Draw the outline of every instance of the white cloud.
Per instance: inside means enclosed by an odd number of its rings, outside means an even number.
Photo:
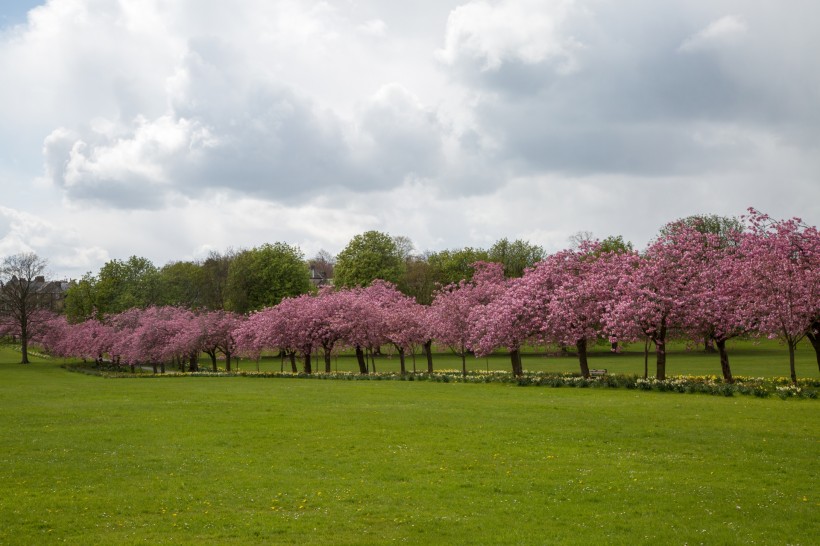
[[[382,19],[373,19],[361,24],[356,29],[363,34],[379,38],[384,37],[387,31],[387,25]]]
[[[742,18],[734,15],[727,15],[713,21],[706,27],[683,41],[678,50],[684,52],[692,52],[721,46],[736,41],[741,36],[746,33],[748,29],[746,24]]]
[[[101,247],[89,245],[78,231],[65,225],[59,225],[43,219],[37,215],[22,211],[0,206],[0,255],[9,255],[24,252],[34,252],[49,260],[49,269],[58,276],[69,274],[79,276],[83,272],[97,267],[109,257],[107,251]]]
[[[509,0],[492,4],[482,0],[478,0],[460,6],[451,12],[448,18],[444,47],[438,51],[438,57],[447,64],[454,65],[460,62],[479,62],[481,71],[495,71],[505,62],[520,62],[531,65],[549,61],[555,61],[560,72],[569,72],[577,67],[576,52],[583,46],[565,27],[568,20],[577,13],[577,4],[572,0],[554,0],[547,2],[540,0],[514,1]]]

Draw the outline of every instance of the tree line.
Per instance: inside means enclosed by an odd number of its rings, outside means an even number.
[[[762,335],[779,338],[789,347],[791,380],[796,381],[793,350],[805,336],[815,348],[820,369],[820,241],[817,228],[795,219],[777,220],[751,209],[744,222],[716,217],[692,217],[667,224],[642,253],[615,237],[601,242],[580,235],[573,248],[541,255],[531,265],[516,269],[517,263],[473,261],[470,274],[433,289],[428,305],[401,289],[400,253],[385,253],[399,247],[394,239],[374,231],[358,236],[336,258],[336,288],[325,287],[314,293],[303,283],[291,282],[276,303],[249,313],[165,303],[105,313],[91,309],[85,321],[53,316],[38,339],[57,354],[99,359],[107,356],[124,365],[148,364],[161,369],[168,361],[197,370],[199,353],[211,354],[214,369],[220,352],[228,365],[234,354],[256,355],[269,348],[289,356],[294,372],[301,358],[306,373],[312,373],[314,360],[322,357],[328,372],[332,353],[342,347],[354,349],[361,374],[375,369],[373,354],[386,344],[395,347],[404,374],[404,355],[422,351],[432,372],[432,343],[448,347],[461,357],[464,373],[468,354],[482,355],[499,350],[508,351],[513,374],[522,374],[520,350],[528,343],[554,343],[576,349],[581,374],[588,377],[587,348],[599,340],[644,342],[647,367],[650,346],[654,346],[657,379],[665,379],[667,341],[674,336],[707,341],[716,347],[724,380],[733,382],[726,341],[740,335]],[[239,296],[229,294],[223,301],[241,301],[249,307],[273,296],[244,287]],[[262,249],[295,256],[294,265],[305,265],[293,247],[268,245]],[[241,280],[230,277],[236,258],[227,265],[226,294]],[[258,262],[245,258],[252,268],[245,272],[265,278]],[[89,283],[89,290],[105,287],[103,275]],[[372,252],[375,241],[384,252]],[[394,278],[373,280],[374,275]]]

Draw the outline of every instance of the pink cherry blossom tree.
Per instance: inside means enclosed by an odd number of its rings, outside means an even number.
[[[466,357],[483,339],[487,352],[491,352],[494,343],[499,340],[490,337],[490,319],[479,308],[488,305],[499,297],[505,291],[507,282],[503,272],[503,265],[496,263],[478,262],[472,265],[475,271],[472,280],[463,280],[457,284],[448,285],[437,291],[430,309],[430,328],[436,341],[449,347],[462,361],[462,373],[466,375]],[[510,356],[515,361],[515,354]]]
[[[237,345],[234,333],[243,321],[242,315],[224,310],[202,312],[197,318],[202,338],[201,342],[202,350],[210,356],[213,372],[218,371],[217,362],[217,354],[221,353],[225,358],[225,369],[231,372],[232,358],[236,351]]]
[[[702,234],[684,226],[674,234],[664,233],[651,243],[642,256],[628,256],[628,274],[623,275],[616,288],[617,296],[604,317],[608,331],[623,339],[645,336],[654,343],[656,350],[656,378],[662,380],[666,378],[666,343],[671,327],[681,327],[684,321],[684,310],[680,304],[688,291],[697,290],[699,264],[702,259],[701,253],[692,249],[702,247]]]
[[[587,242],[577,249],[558,252],[535,266],[523,278],[529,292],[525,305],[531,310],[532,316],[531,320],[538,328],[540,336],[546,341],[558,343],[563,346],[575,345],[582,377],[589,377],[588,346],[602,336],[605,328],[604,317],[608,308],[615,302],[612,289],[627,269],[628,256],[618,252],[598,252],[598,242]]]
[[[814,336],[814,328],[820,313],[820,240],[817,229],[806,225],[798,218],[786,220],[776,220],[751,208],[747,220],[750,227],[749,232],[745,234],[740,250],[743,256],[741,273],[744,283],[744,305],[747,310],[746,319],[749,327],[769,336],[781,339],[788,347],[791,380],[796,382],[795,349],[800,340],[810,333]]]
[[[406,375],[406,361],[405,356],[407,351],[413,351],[415,347],[427,341],[428,335],[426,326],[423,322],[422,306],[412,298],[403,294],[391,283],[385,281],[377,280],[362,291],[371,301],[382,323],[384,338],[396,348],[400,361],[400,371],[401,375]]]

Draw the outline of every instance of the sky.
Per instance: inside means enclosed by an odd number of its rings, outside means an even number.
[[[32,251],[49,260],[52,276],[76,278],[111,260],[143,255],[159,266],[171,261],[201,259],[209,253],[282,241],[299,247],[308,259],[322,249],[337,254],[353,236],[371,229],[411,238],[419,252],[471,246],[487,248],[500,238],[524,239],[551,252],[567,247],[570,235],[586,230],[601,238],[619,234],[641,249],[666,222],[694,214],[741,215],[751,206],[780,218],[796,216],[815,226],[820,222],[820,10],[816,0],[497,0],[418,0],[412,3],[354,0],[328,2],[264,0],[5,0],[0,8],[0,256]]]

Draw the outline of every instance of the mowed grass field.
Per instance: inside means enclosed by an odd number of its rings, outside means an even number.
[[[108,379],[67,372],[54,361],[39,360],[28,366],[16,364],[20,354],[0,348],[0,544],[816,544],[820,531],[817,460],[820,404],[815,400],[695,395],[608,389],[583,389],[392,381],[322,381],[245,378]],[[812,355],[804,351],[798,373],[812,375]],[[788,366],[781,349],[774,375],[785,375]]]

